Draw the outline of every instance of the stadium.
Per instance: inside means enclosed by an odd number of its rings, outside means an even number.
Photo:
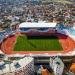
[[[0,0],[0,75],[75,75],[75,0]]]
[[[35,75],[36,75],[40,74],[39,72],[39,68],[38,65],[39,66],[38,64],[50,65],[47,63],[51,62],[50,63],[51,66],[52,64],[51,65],[52,58],[56,63],[56,61],[61,63],[63,67],[61,68],[63,72],[64,65],[61,60],[62,58],[63,62],[65,62],[64,58],[66,57],[64,56],[69,57],[65,60],[69,60],[67,61],[70,62],[75,59],[72,59],[75,54],[75,32],[74,27],[70,28],[66,26],[62,25],[64,24],[50,23],[44,23],[46,22],[36,23],[25,22],[20,24],[15,27],[16,29],[13,28],[7,29],[4,31],[0,32],[1,36],[0,34],[0,58],[1,56],[4,60],[1,64],[1,68],[0,73],[5,75],[22,75],[20,74],[24,75],[22,74],[23,72],[24,74],[25,75],[34,75],[35,72]],[[12,62],[9,60],[8,59],[10,58],[15,60]],[[34,68],[35,67],[37,67],[38,67],[38,68],[38,69],[35,68],[35,71]],[[23,61],[27,61],[27,63],[25,62]],[[6,66],[5,68],[2,66]],[[37,63],[38,66],[36,66]],[[10,63],[10,68],[9,66]],[[4,57],[5,55],[5,59]],[[3,72],[2,70],[3,68]],[[45,61],[46,60],[48,61]],[[24,63],[21,63],[22,62]],[[54,71],[54,68],[53,69]]]
[[[62,27],[65,25],[61,25],[54,23],[23,23],[19,25],[17,30],[16,31],[12,31],[12,29],[5,30],[7,31],[5,32],[3,31],[1,36],[2,38],[0,43],[1,45],[1,49],[4,53],[9,54],[21,53],[24,54],[41,54],[43,53],[52,54],[50,55],[55,54],[53,55],[58,54],[65,54],[69,52],[74,50],[75,46],[75,42],[74,40],[69,33],[74,33],[74,30],[70,29],[66,27]]]

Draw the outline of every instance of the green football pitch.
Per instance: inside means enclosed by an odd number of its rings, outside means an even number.
[[[14,46],[14,51],[59,51],[63,50],[58,38],[55,36],[31,36],[21,35],[23,36],[18,36]]]

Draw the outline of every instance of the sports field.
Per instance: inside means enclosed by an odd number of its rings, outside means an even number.
[[[22,36],[18,36],[14,46],[14,49],[12,50],[17,51],[59,51],[63,50],[58,38],[59,37],[53,36],[32,36],[20,35]]]

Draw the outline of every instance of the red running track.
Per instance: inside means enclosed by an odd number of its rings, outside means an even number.
[[[17,38],[18,34],[15,35],[11,37],[9,37],[2,43],[1,47],[4,53],[9,54],[17,54],[15,53],[24,54],[31,54],[29,53],[35,54],[39,54],[48,53],[52,55],[52,54],[61,53],[66,53],[73,50],[75,47],[75,41],[69,37],[65,38],[65,35],[59,34],[53,34],[55,35],[59,38],[59,42],[60,42],[63,48],[63,50],[61,51],[42,51],[44,52],[36,51],[33,52],[27,51],[28,52],[24,51],[13,51],[13,45],[14,47],[16,40],[16,36]],[[63,39],[64,38],[66,39]]]

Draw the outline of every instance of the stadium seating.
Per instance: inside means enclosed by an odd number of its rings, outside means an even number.
[[[3,41],[4,37],[4,32],[0,32],[0,43]]]
[[[26,32],[30,31],[30,28],[20,28],[20,32]]]
[[[62,30],[66,27],[62,24],[58,24],[57,23],[56,28],[58,31],[59,29]]]
[[[64,30],[62,29],[66,29],[71,35],[75,35],[75,29],[71,27],[65,26],[62,24],[57,24],[56,27],[57,30],[62,31]]]
[[[67,28],[68,32],[72,35],[75,35],[75,29],[71,28]]]
[[[50,29],[48,28],[38,28],[37,30],[40,32],[46,32]]]
[[[50,29],[48,28],[36,28],[38,29],[35,28],[36,31],[41,32],[46,32]],[[29,32],[30,30],[34,31],[34,29],[26,28],[20,28],[20,32]]]
[[[8,35],[13,35],[14,31],[11,31],[13,30],[9,28],[5,30],[5,33]]]
[[[9,35],[14,35],[12,34],[16,32],[14,31],[13,31],[9,28],[10,29],[6,29],[5,31],[0,32],[0,44],[2,42],[5,37],[6,39],[6,35],[11,36]]]

